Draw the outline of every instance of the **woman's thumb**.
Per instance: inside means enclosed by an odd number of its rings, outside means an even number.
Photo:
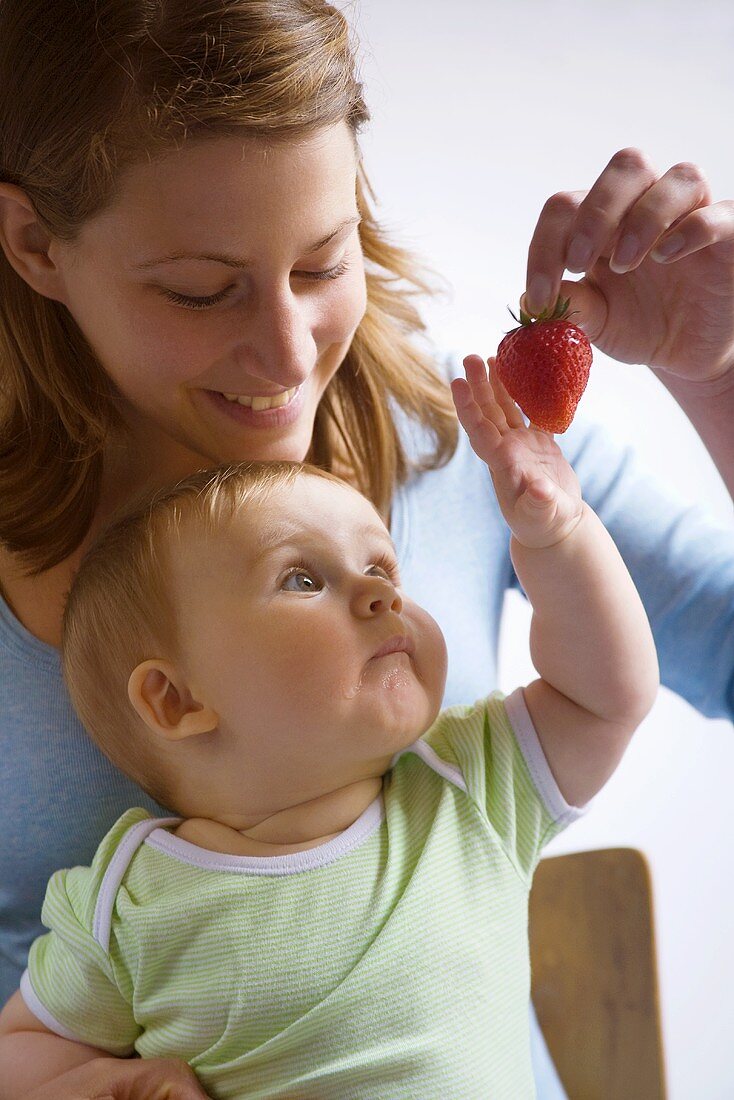
[[[569,299],[568,319],[583,329],[593,344],[600,336],[606,323],[607,313],[607,306],[605,298],[599,290],[587,283],[584,278],[578,281],[564,280],[560,283],[559,295],[560,299]],[[520,307],[526,310],[525,295],[520,298]]]
[[[561,296],[570,300],[568,312],[568,319],[583,329],[589,339],[593,343],[597,341],[603,331],[607,317],[607,305],[606,300],[600,291],[582,279],[576,282],[567,280],[562,281],[560,289]]]

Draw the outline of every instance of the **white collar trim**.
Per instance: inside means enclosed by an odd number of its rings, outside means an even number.
[[[321,845],[302,851],[275,856],[240,856],[210,851],[172,834],[161,828],[155,828],[145,839],[146,844],[181,862],[206,870],[261,875],[287,875],[316,869],[328,865],[359,846],[381,825],[384,815],[384,803],[381,792],[353,824],[337,836]]]

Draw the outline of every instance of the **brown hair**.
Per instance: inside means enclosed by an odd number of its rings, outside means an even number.
[[[130,776],[159,803],[170,807],[173,785],[163,755],[129,701],[126,687],[132,670],[144,660],[163,657],[175,661],[180,654],[176,612],[171,593],[171,564],[177,541],[194,528],[211,539],[228,527],[234,515],[245,515],[249,506],[267,499],[272,491],[305,475],[322,477],[343,485],[340,479],[309,464],[280,461],[266,463],[248,462],[198,472],[137,505],[109,524],[86,553],[73,582],[65,608],[62,629],[62,667],[71,700],[83,724],[112,763]]]
[[[108,0],[104,5],[63,0],[1,0],[0,17],[0,180],[23,188],[47,232],[58,239],[73,240],[83,222],[112,202],[120,172],[143,158],[179,145],[190,135],[243,133],[281,140],[346,120],[354,135],[369,117],[357,76],[348,27],[340,11],[321,0]],[[0,252],[0,541],[35,574],[63,561],[84,541],[98,505],[105,442],[112,430],[123,431],[112,385],[67,309],[30,288]],[[388,242],[373,213],[374,196],[360,164],[357,184],[368,298],[366,314],[317,411],[309,460],[326,469],[352,468],[361,489],[384,515],[397,485],[415,470],[432,469],[447,462],[456,448],[458,429],[448,388],[415,340],[425,329],[411,297],[430,288],[408,252]],[[398,408],[426,428],[431,442],[424,456],[410,465],[394,420]]]

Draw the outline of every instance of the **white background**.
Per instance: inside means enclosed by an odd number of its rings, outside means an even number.
[[[508,326],[507,303],[515,305],[524,285],[527,246],[541,206],[552,192],[588,188],[615,151],[631,144],[645,150],[661,171],[683,159],[701,164],[717,199],[734,196],[734,4],[720,0],[595,3],[578,0],[362,0],[357,5],[341,3],[361,39],[362,71],[373,120],[362,141],[367,169],[378,196],[380,216],[401,242],[417,249],[452,285],[451,299],[425,308],[438,346],[490,355]],[[734,1096],[734,889],[732,882],[734,730],[727,721],[705,719],[665,688],[620,768],[598,799],[592,813],[553,844],[551,852],[628,845],[642,849],[651,861],[654,883],[664,1032],[670,1100],[732,1100]],[[734,524],[731,502],[709,457],[676,403],[644,367],[620,365],[596,353],[583,411],[638,448],[646,463],[690,501],[701,502],[721,523]],[[502,643],[500,687],[506,691],[534,677],[526,646],[530,612],[519,596],[508,596]]]

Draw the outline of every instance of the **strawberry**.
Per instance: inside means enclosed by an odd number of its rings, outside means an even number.
[[[545,310],[536,319],[520,310],[520,326],[509,332],[500,343],[496,358],[497,375],[512,398],[535,427],[554,433],[564,433],[571,423],[580,399],[586,387],[592,360],[591,346],[585,332],[566,319],[569,302],[559,298],[553,311]]]

